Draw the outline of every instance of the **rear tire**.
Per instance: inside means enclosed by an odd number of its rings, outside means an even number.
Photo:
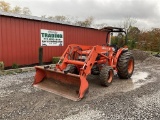
[[[133,57],[131,52],[127,51],[125,52],[123,52],[120,56],[118,60],[117,66],[118,72],[117,73],[120,79],[127,79],[131,77],[133,73],[134,69],[134,57]]]
[[[105,66],[101,69],[100,73],[99,77],[100,75],[100,79],[101,85],[107,87],[111,85],[113,78],[114,75],[113,68],[109,66]]]

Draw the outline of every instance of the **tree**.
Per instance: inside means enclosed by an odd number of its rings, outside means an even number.
[[[138,38],[139,33],[140,35],[140,31],[138,27],[131,27],[128,32],[128,38],[132,39],[133,40],[137,40]]]
[[[10,4],[4,1],[0,1],[0,11],[9,12],[11,12],[19,14],[23,13],[23,14],[27,15],[31,15],[31,12],[29,8],[28,7],[24,7],[22,11],[22,8],[18,6],[16,6],[12,9],[11,10]]]
[[[28,7],[24,7],[22,11],[23,14],[27,15],[31,15],[31,12],[29,8]]]
[[[46,18],[46,15],[42,15],[41,18]]]
[[[128,33],[132,26],[136,23],[137,23],[137,20],[135,18],[127,17],[126,17],[123,22],[122,25],[123,23],[122,27],[123,26],[126,32],[126,35]]]
[[[115,36],[111,36],[111,44],[113,45],[117,45],[118,47],[122,47],[123,46],[125,42],[124,39],[125,37],[123,33],[119,33]]]
[[[136,24],[137,20],[135,18],[128,17],[124,18],[124,20],[120,23],[120,25],[119,25],[120,27],[124,28],[125,32],[126,32],[125,38],[124,39],[125,39],[125,43],[129,46],[129,48],[132,48],[133,46],[136,46],[132,44],[135,44],[135,41],[129,41],[130,43],[128,43],[129,32],[133,28],[133,31],[134,29],[137,30],[136,28],[133,27],[135,23]],[[132,46],[132,47],[131,47]]]
[[[151,38],[151,42],[150,40],[151,46],[152,49],[150,50],[155,51],[160,51],[160,28],[154,28],[152,29],[150,34],[152,35]]]
[[[138,42],[138,38],[139,38],[140,31],[138,27],[131,27],[128,32],[128,37],[127,35],[128,40],[128,44],[126,45],[128,45],[130,49],[132,49],[136,47],[136,43]]]
[[[66,17],[66,16],[61,15],[57,15],[52,18],[55,20],[61,22],[65,22],[67,18]]]
[[[138,46],[137,46],[139,49],[152,51],[159,52],[160,50],[160,28],[153,28],[152,30],[146,31],[141,32],[139,36],[138,42]]]
[[[118,45],[118,37],[116,36],[111,36],[111,44],[114,45]]]
[[[73,23],[71,18],[67,16],[59,15],[55,15],[57,16],[48,16],[47,18],[50,19],[54,20],[55,21],[69,23]],[[47,17],[46,16],[46,15],[44,15],[40,17],[45,18]]]
[[[92,24],[94,19],[91,15],[90,17],[86,18],[84,22],[86,26],[90,27]]]
[[[15,6],[12,10],[13,14],[14,13],[20,14],[22,12],[21,7],[17,6]]]
[[[55,18],[53,16],[49,16],[46,18],[51,19],[53,20]]]
[[[121,26],[125,29],[126,33],[126,39],[125,40],[129,39],[128,38],[128,34],[129,30],[133,27],[131,26],[135,26],[134,25],[137,21],[135,18],[127,17],[122,21],[122,25]],[[125,42],[127,42],[126,40]]]
[[[87,18],[83,21],[77,21],[76,20],[75,25],[78,25],[84,27],[90,27],[92,25],[94,18],[90,16],[90,17]]]
[[[10,12],[10,8],[11,8],[9,3],[8,3],[4,1],[0,1],[0,10],[6,12]]]
[[[94,24],[94,26],[93,24],[94,28],[100,29],[104,27],[108,26],[107,23],[101,23],[99,24]]]
[[[92,24],[94,19],[92,18],[94,17],[88,17],[84,20],[81,20],[81,21],[77,19],[79,18],[75,17],[71,17],[62,15],[50,16],[46,17],[46,15],[43,15],[40,17],[45,18],[46,18],[54,20],[60,22],[64,22],[69,24],[76,25],[84,27],[90,27]]]

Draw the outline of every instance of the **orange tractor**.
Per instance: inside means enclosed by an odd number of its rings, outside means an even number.
[[[127,47],[120,47],[120,48],[115,45],[110,45],[110,37],[111,33],[116,32],[121,32],[125,33],[125,32],[122,28],[110,27],[105,27],[100,30],[105,31],[106,31],[107,35],[106,44],[102,45],[91,46],[87,46],[74,44],[68,45],[67,49],[64,52],[59,61],[56,65],[55,68],[51,68],[46,66],[44,67],[40,66],[36,66],[36,71],[35,80],[33,84],[34,86],[50,92],[52,92],[56,94],[75,101],[81,100],[85,95],[88,91],[89,87],[89,84],[87,78],[88,74],[99,75],[99,79],[102,86],[109,86],[112,82],[114,74],[116,71],[120,79],[127,79],[131,77],[134,69],[134,59],[131,53],[129,52]]]

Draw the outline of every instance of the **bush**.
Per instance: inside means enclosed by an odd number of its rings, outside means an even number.
[[[52,60],[53,65],[54,64],[58,63],[58,62],[60,58],[61,57],[53,57]]]
[[[4,65],[3,61],[0,61],[0,70],[4,70]]]
[[[14,69],[16,69],[20,66],[18,64],[14,63],[13,62],[12,67]]]

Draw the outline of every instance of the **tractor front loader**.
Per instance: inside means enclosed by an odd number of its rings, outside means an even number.
[[[61,57],[59,61],[53,69],[45,67],[38,66],[34,67],[36,68],[36,72],[35,79],[33,84],[34,86],[42,89],[56,94],[75,101],[81,100],[85,95],[88,91],[89,87],[89,82],[88,84],[87,76],[90,74],[99,75],[101,85],[105,86],[109,86],[112,82],[114,74],[114,71],[116,71],[119,77],[123,79],[127,79],[131,77],[134,69],[134,59],[132,55],[128,50],[128,48],[124,47],[118,48],[115,46],[109,44],[110,42],[109,37],[111,32],[125,32],[120,28],[106,27],[100,30],[107,31],[107,35],[106,44],[104,45],[89,46],[73,44],[69,45]]]

